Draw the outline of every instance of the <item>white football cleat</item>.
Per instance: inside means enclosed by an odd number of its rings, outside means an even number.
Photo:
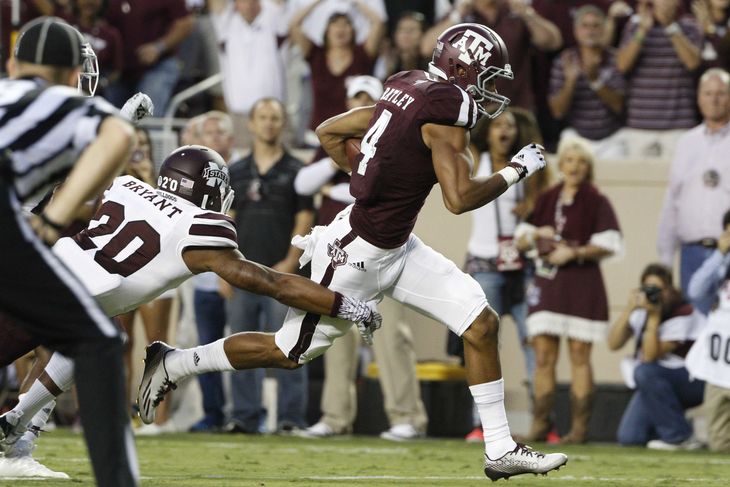
[[[521,443],[517,443],[515,449],[507,453],[500,458],[495,460],[490,459],[485,453],[485,464],[484,471],[487,477],[494,481],[503,478],[507,479],[512,476],[529,473],[546,475],[549,471],[558,469],[567,463],[568,459],[566,455],[561,453],[557,453],[545,454],[535,450]]]
[[[19,457],[8,458],[0,457],[0,479],[5,478],[43,478],[66,479],[71,479],[66,473],[54,471],[36,461],[33,457],[28,455]]]
[[[164,397],[169,391],[177,388],[176,384],[170,381],[168,373],[165,366],[165,358],[167,354],[174,350],[174,348],[161,341],[155,341],[146,348],[146,356],[144,360],[145,366],[141,383],[138,392],[137,401],[140,417],[145,424],[152,424],[155,419],[155,411],[157,406],[163,401]]]
[[[17,427],[20,417],[12,411],[0,416],[0,453],[7,453],[18,440],[22,437],[26,430],[20,430],[18,426]]]

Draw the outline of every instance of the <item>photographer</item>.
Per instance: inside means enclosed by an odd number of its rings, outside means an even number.
[[[704,382],[690,379],[683,360],[705,320],[700,313],[696,312],[673,285],[671,270],[662,264],[650,264],[644,270],[641,277],[641,288],[632,291],[626,308],[611,328],[608,339],[608,345],[611,350],[619,350],[632,336],[636,337],[633,355],[622,362],[622,370],[626,384],[636,390],[623,415],[617,434],[619,443],[623,445],[645,445],[650,449],[673,450],[684,450],[697,449],[702,445],[693,438],[691,425],[684,417],[685,410],[702,404]]]

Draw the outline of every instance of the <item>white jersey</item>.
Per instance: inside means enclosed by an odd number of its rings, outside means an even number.
[[[190,248],[238,248],[236,230],[232,219],[220,213],[202,209],[190,202],[153,187],[131,176],[123,176],[116,179],[106,192],[101,206],[87,228],[73,237],[60,239],[52,249],[77,275],[109,316],[115,316],[135,308],[155,298],[165,291],[176,287],[193,275],[183,260],[183,250]]]

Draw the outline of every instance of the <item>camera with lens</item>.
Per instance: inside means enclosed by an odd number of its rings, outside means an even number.
[[[657,304],[661,302],[662,289],[659,287],[651,285],[645,285],[640,288],[641,292],[643,292],[646,297],[647,301],[652,304]]]

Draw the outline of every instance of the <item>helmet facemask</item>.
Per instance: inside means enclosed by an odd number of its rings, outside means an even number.
[[[234,200],[235,194],[234,190],[229,186],[227,189],[225,196],[222,201],[220,213],[227,214]]]
[[[81,70],[78,76],[78,80],[77,87],[80,93],[93,97],[98,86],[99,76],[99,69],[97,56],[89,43],[84,43],[82,46],[82,63]]]
[[[511,100],[505,96],[499,94],[495,91],[489,90],[489,84],[493,79],[496,83],[496,78],[515,79],[510,64],[506,64],[504,68],[493,66],[489,66],[482,70],[477,76],[477,85],[467,85],[466,90],[472,97],[476,103],[477,109],[481,115],[485,115],[492,119],[498,117],[507,107]],[[496,105],[495,110],[488,110],[488,105]]]
[[[224,214],[228,212],[232,204],[235,193],[230,185],[230,179],[228,170],[226,166],[219,167],[215,162],[209,162],[209,167],[204,170],[203,177],[206,181],[206,185],[213,188],[208,194],[204,194],[201,203],[201,208],[219,212]]]

